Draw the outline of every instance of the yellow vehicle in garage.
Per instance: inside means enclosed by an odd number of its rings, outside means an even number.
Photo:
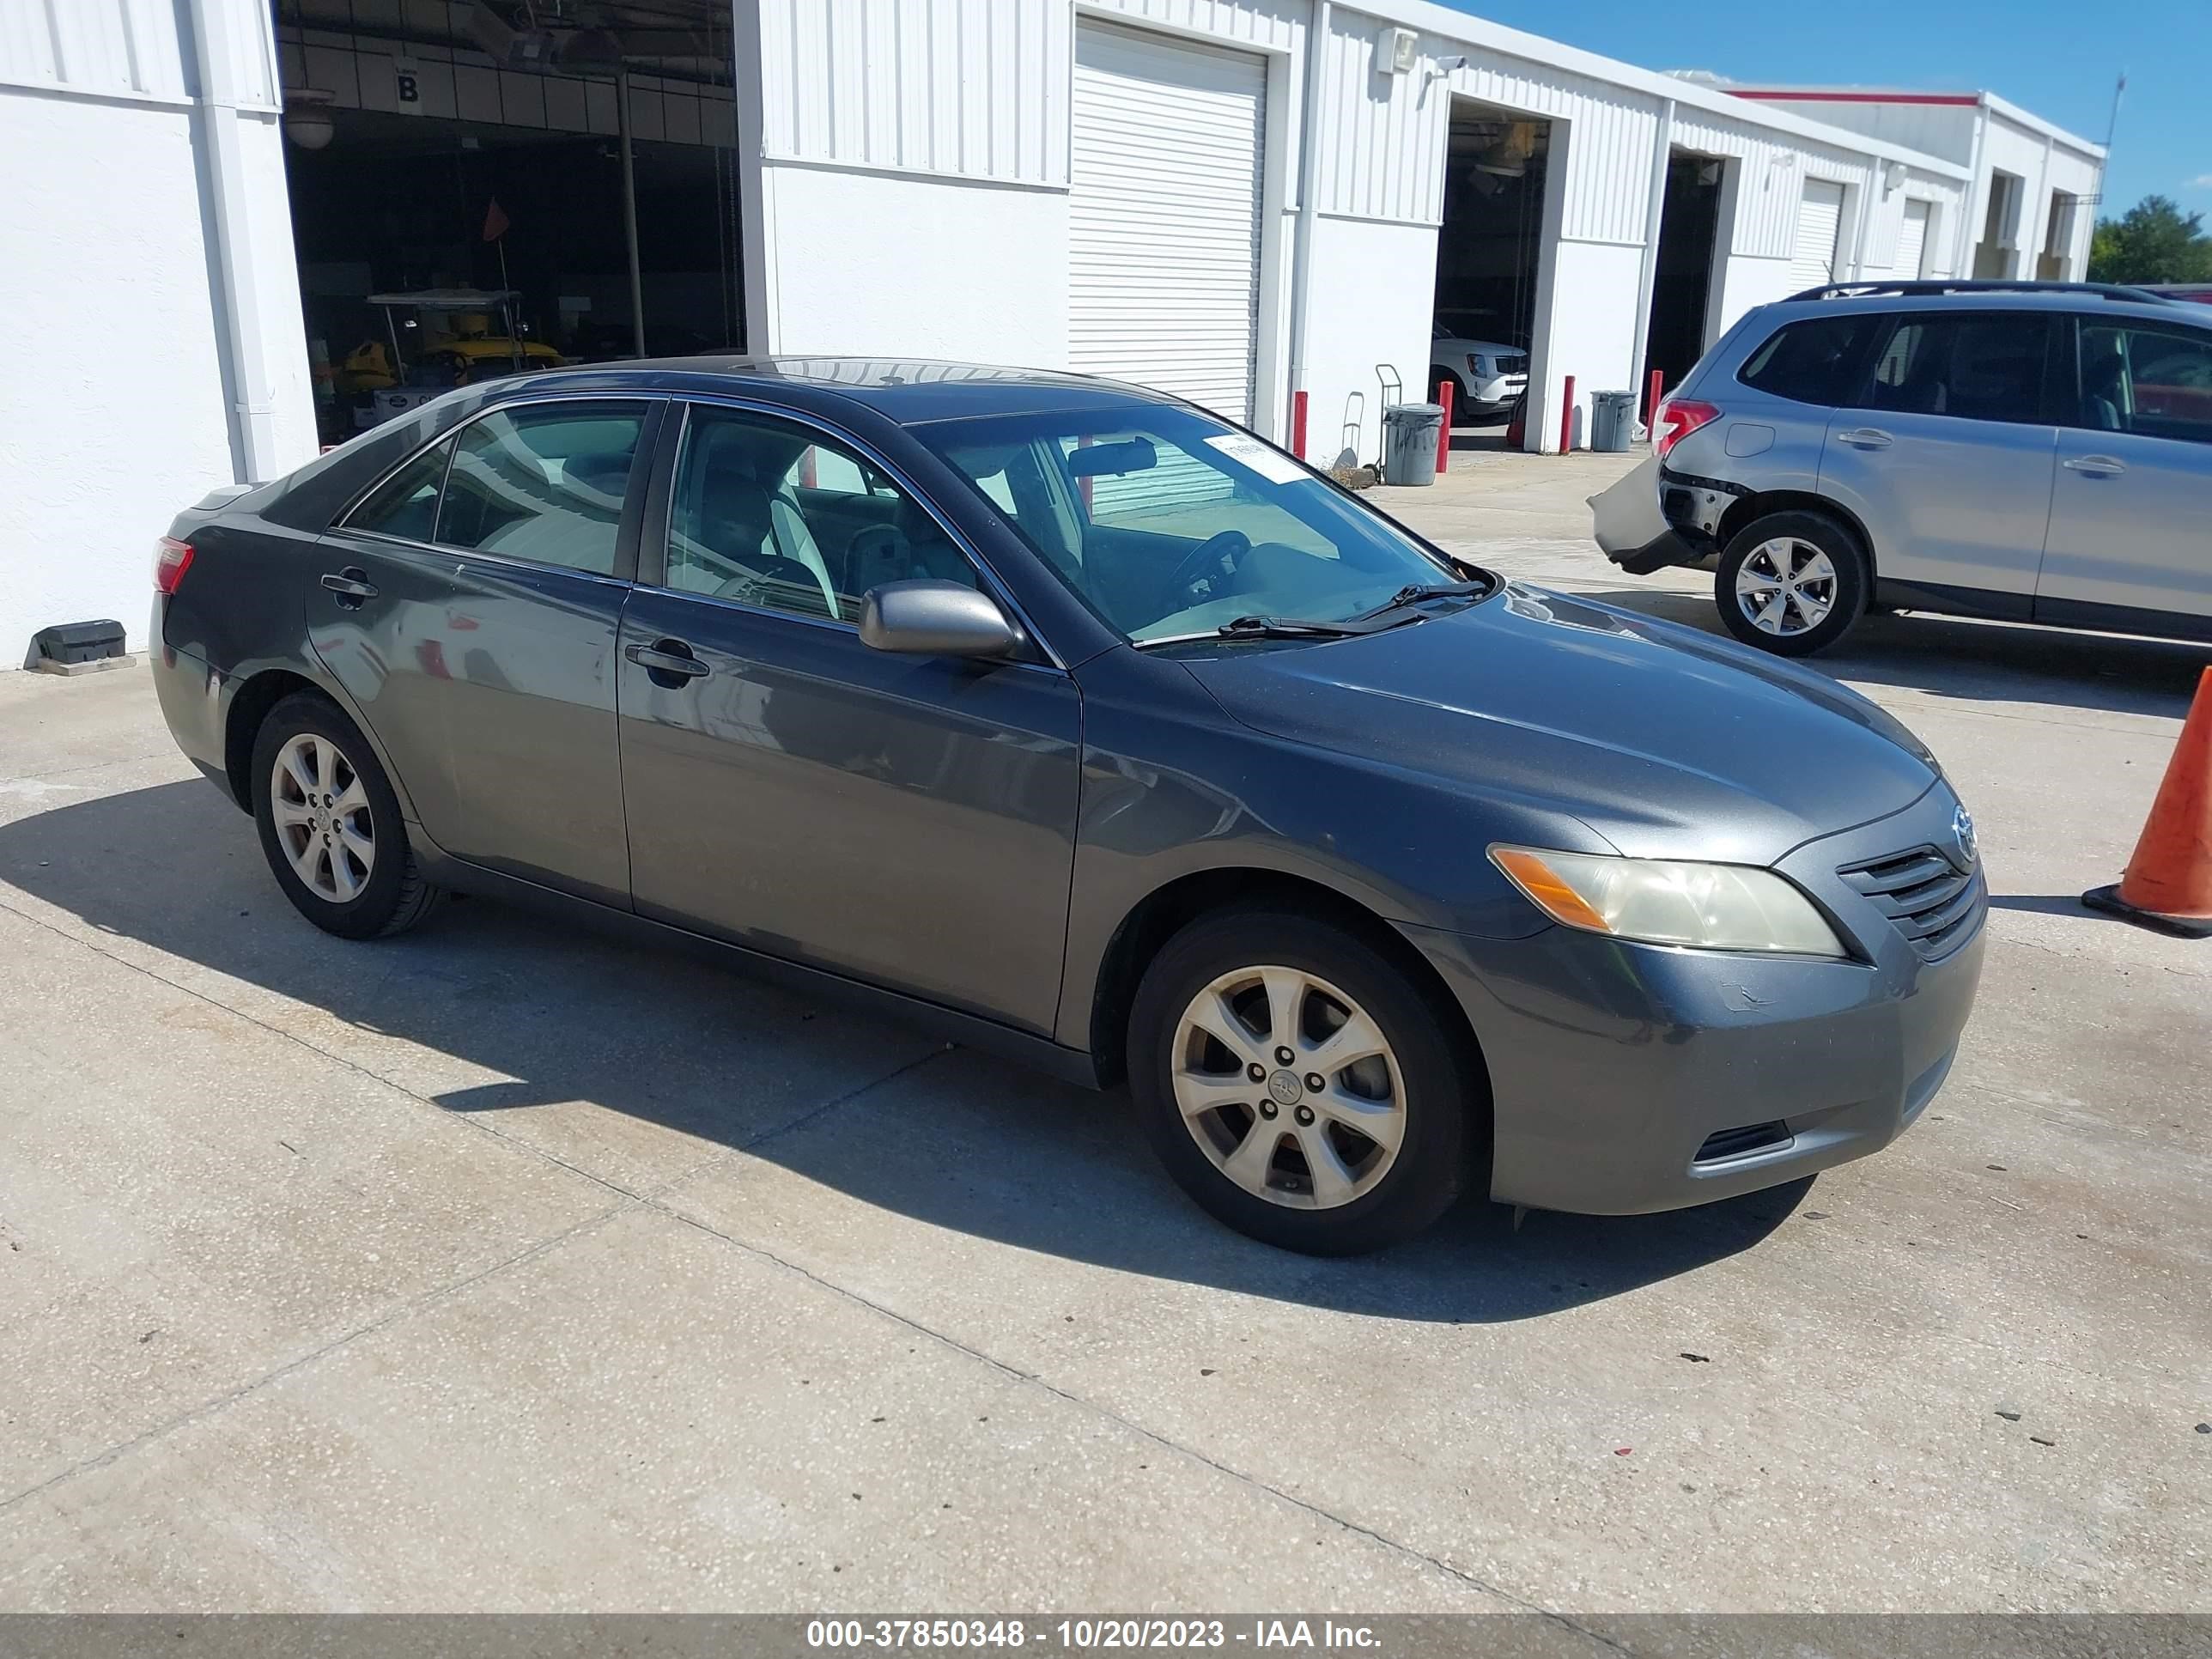
[[[521,337],[513,312],[515,291],[448,289],[369,295],[367,301],[385,311],[388,341],[366,340],[342,360],[332,374],[334,388],[341,397],[369,398],[369,405],[356,417],[363,427],[378,423],[451,387],[565,365],[567,360],[551,346]]]

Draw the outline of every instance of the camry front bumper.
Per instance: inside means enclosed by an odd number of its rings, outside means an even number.
[[[1700,951],[1638,945],[1557,927],[1518,941],[1483,939],[1416,928],[1406,929],[1461,1001],[1482,1048],[1491,1082],[1495,1132],[1491,1192],[1496,1200],[1571,1212],[1632,1214],[1691,1206],[1785,1182],[1879,1151],[1917,1118],[1948,1075],[1979,981],[1986,898],[1978,869],[1972,873],[1970,907],[1933,959],[1839,872],[1921,848],[1945,852],[1956,801],[1940,783],[1906,811],[1800,848],[1776,866],[1813,896],[1860,957],[1851,961]]]

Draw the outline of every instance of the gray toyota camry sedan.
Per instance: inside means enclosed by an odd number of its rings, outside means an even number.
[[[219,492],[176,520],[156,558],[155,681],[175,740],[253,820],[276,882],[309,921],[349,940],[404,930],[456,889],[592,915],[933,1022],[951,1036],[1100,1086],[1124,1079],[1169,1173],[1220,1220],[1279,1246],[1333,1255],[1376,1248],[1428,1224],[1468,1188],[1515,1205],[1615,1214],[1693,1205],[1800,1177],[1881,1148],[1920,1114],[1945,1079],[1976,990],[1986,898],[1970,819],[1926,749],[1888,714],[1823,677],[1688,629],[1503,580],[1442,554],[1263,441],[1174,398],[1085,377],[945,365],[705,359],[544,374],[455,392],[273,483]]]

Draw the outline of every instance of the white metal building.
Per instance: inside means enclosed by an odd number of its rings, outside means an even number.
[[[1946,226],[1923,214],[1910,218],[1893,264],[1897,275],[1959,274],[1986,278],[2079,281],[2084,276],[2101,185],[2104,150],[1990,93],[1727,86],[1732,94],[1920,150],[1969,167],[1974,187],[1966,211]]]
[[[330,307],[368,294],[385,255],[365,242],[333,259],[310,234],[375,239],[380,219],[316,181],[350,152],[447,167],[555,169],[554,190],[633,155],[699,187],[657,215],[716,219],[721,252],[676,253],[627,280],[582,255],[516,284],[548,337],[599,318],[652,337],[740,338],[754,351],[961,359],[1093,369],[1181,392],[1286,442],[1304,392],[1310,457],[1374,457],[1389,381],[1425,393],[1431,317],[1464,308],[1528,355],[1530,447],[1553,447],[1596,388],[1641,386],[1647,362],[1674,370],[1747,309],[1818,282],[1869,275],[2080,275],[2102,153],[1984,94],[1832,98],[1806,89],[1742,88],[1643,70],[1418,0],[549,0],[534,9],[556,26],[516,42],[524,8],[504,0],[0,0],[0,212],[12,230],[0,281],[19,343],[0,403],[0,665],[14,666],[46,623],[112,615],[142,646],[149,546],[174,511],[216,483],[276,474],[313,453]],[[469,280],[483,198],[456,191],[467,232],[392,228],[390,258],[421,284]],[[563,246],[610,216],[580,196]]]

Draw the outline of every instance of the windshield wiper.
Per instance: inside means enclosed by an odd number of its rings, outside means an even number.
[[[1434,600],[1455,598],[1468,598],[1488,593],[1492,585],[1486,580],[1467,580],[1453,583],[1410,584],[1401,588],[1389,599],[1350,620],[1364,621]]]
[[[1343,623],[1262,616],[1249,616],[1236,618],[1213,630],[1221,638],[1334,638],[1368,631],[1348,623]]]

